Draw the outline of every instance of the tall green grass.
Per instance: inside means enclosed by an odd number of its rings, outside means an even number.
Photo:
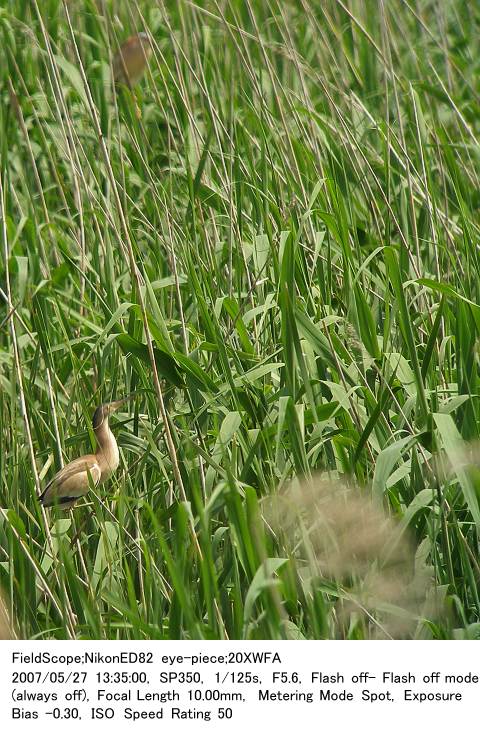
[[[296,477],[320,472],[375,499],[409,537],[414,552],[409,575],[423,578],[424,595],[414,607],[409,637],[470,638],[479,634],[479,476],[474,442],[479,435],[479,96],[478,91],[480,14],[474,4],[423,0],[326,0],[321,3],[260,0],[190,3],[7,0],[0,8],[0,206],[2,258],[0,278],[0,581],[21,638],[368,638],[389,635],[386,616],[402,614],[402,603],[368,611],[351,591],[365,580],[333,576],[315,564],[315,549],[309,541],[309,506],[300,506],[292,533],[271,525],[265,506]],[[92,449],[91,415],[96,404],[138,390],[135,406],[115,421],[123,461],[115,479],[68,515],[44,514],[36,498],[42,484],[67,460]],[[146,27],[154,37],[154,52],[146,77],[133,91],[111,88],[110,61],[121,40]]]

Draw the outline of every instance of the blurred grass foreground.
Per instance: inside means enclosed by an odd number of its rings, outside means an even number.
[[[391,0],[145,2],[5,0],[0,6],[0,544],[1,632],[22,638],[147,639],[477,638],[480,634],[479,563],[480,497],[479,305],[480,9],[476,3]],[[42,509],[36,496],[67,461],[95,449],[90,419],[96,406],[135,391],[138,398],[111,420],[121,451],[116,478],[89,493],[71,513]],[[140,32],[148,35],[148,50],[132,85],[123,70],[112,84],[112,62],[122,42]]]

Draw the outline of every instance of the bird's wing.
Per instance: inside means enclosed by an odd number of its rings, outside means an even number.
[[[40,497],[40,500],[45,507],[51,506],[56,504],[61,505],[70,504],[88,492],[90,486],[89,477],[95,486],[99,483],[101,476],[101,470],[95,455],[88,455],[76,459],[60,470],[51,480]]]

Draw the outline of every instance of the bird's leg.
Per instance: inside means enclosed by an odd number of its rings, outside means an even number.
[[[139,122],[142,118],[142,114],[141,111],[136,94],[132,91],[133,99],[134,102],[135,114]]]
[[[130,81],[127,76],[126,84],[128,91],[126,89],[122,90],[124,93],[124,99],[128,99],[128,92],[131,94],[135,116],[138,122],[142,119],[142,115],[140,107],[138,101],[137,96]]]
[[[93,515],[94,517],[94,510],[92,509],[84,520],[71,541],[70,549],[71,548],[72,550],[75,544],[76,544],[80,537],[81,533],[87,522]],[[73,510],[70,510],[72,513],[73,514]]]

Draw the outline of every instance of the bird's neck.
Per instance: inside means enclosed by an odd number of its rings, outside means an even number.
[[[98,427],[94,429],[98,445],[96,455],[102,471],[102,481],[105,474],[110,474],[118,467],[119,461],[119,452],[116,440],[109,426],[108,418],[104,418],[102,422]]]

